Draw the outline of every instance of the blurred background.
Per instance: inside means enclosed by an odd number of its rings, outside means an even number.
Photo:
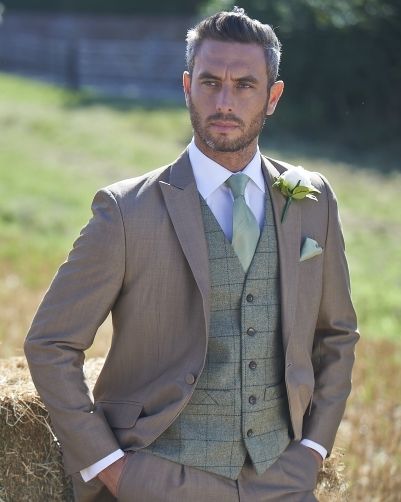
[[[22,356],[22,343],[41,297],[81,228],[90,217],[90,201],[97,188],[168,163],[178,156],[192,136],[181,88],[186,31],[202,17],[237,4],[250,15],[272,25],[283,45],[281,77],[286,83],[285,94],[274,116],[268,120],[260,142],[263,153],[326,174],[339,197],[355,302],[362,338],[358,346],[353,391],[336,444],[345,450],[345,474],[350,486],[349,501],[401,501],[401,404],[399,387],[401,362],[401,6],[399,0],[246,0],[234,2],[228,0],[110,1],[102,0],[1,0],[0,13],[0,357]],[[88,355],[105,355],[110,337],[110,321],[106,321]]]

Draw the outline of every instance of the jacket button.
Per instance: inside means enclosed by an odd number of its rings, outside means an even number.
[[[254,300],[254,298],[252,294],[248,294],[246,297],[247,302],[252,303]]]
[[[254,436],[254,433],[252,429],[249,429],[247,432],[247,437],[250,438]]]
[[[188,373],[185,378],[185,382],[189,385],[193,385],[195,383],[195,379],[196,380],[194,375],[190,373]]]
[[[249,364],[249,368],[253,370],[255,370],[257,367],[257,362],[255,361],[251,361]]]
[[[247,329],[247,334],[250,336],[254,336],[256,334],[256,330],[253,328],[251,327]]]
[[[256,396],[252,395],[249,398],[249,402],[251,405],[255,405],[257,401],[257,400]]]

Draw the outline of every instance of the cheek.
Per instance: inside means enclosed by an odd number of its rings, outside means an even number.
[[[211,97],[207,96],[203,93],[199,93],[195,94],[195,96],[192,92],[190,98],[192,110],[201,118],[205,118],[213,114],[215,110],[214,105],[214,101]]]
[[[198,112],[212,107],[215,100],[213,93],[210,89],[196,89],[191,92],[191,96],[192,102],[199,108]]]

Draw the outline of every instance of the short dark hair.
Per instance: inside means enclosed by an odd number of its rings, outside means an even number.
[[[264,50],[267,70],[268,84],[270,86],[276,81],[278,74],[281,52],[281,45],[271,26],[264,24],[257,20],[250,18],[242,8],[234,7],[231,12],[223,11],[215,14],[203,20],[188,31],[186,39],[187,44],[186,49],[186,60],[188,72],[192,75],[196,55],[202,42],[206,39],[210,39],[219,41],[249,43],[255,43],[261,46]]]

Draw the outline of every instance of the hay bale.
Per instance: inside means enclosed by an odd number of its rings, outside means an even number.
[[[334,447],[332,452],[329,458],[325,460],[322,467],[319,472],[317,488],[315,491],[316,496],[320,502],[345,501],[349,499],[349,486],[344,475],[345,466],[342,460],[344,454],[342,449]]]
[[[73,500],[70,479],[64,475],[59,445],[52,431],[48,414],[34,388],[25,359],[21,358],[0,359],[0,502],[56,502],[61,501],[65,502]],[[91,360],[86,371],[90,380],[94,381],[102,363],[102,359]]]
[[[16,357],[8,359],[0,359],[0,502],[69,502],[73,500],[70,478],[64,475],[59,444],[52,431],[48,414],[34,388],[25,359]],[[343,475],[342,452],[335,448],[330,458],[326,460],[320,473],[316,495],[321,502],[329,502],[333,500],[347,500],[347,486]],[[88,359],[85,370],[89,383],[93,385],[103,363],[101,358]]]

